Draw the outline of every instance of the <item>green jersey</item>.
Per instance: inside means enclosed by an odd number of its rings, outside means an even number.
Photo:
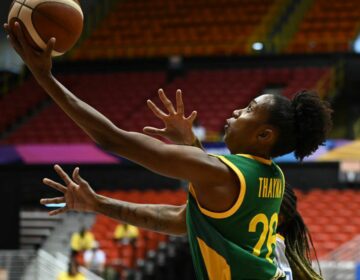
[[[274,261],[274,255],[276,240],[276,230],[278,222],[278,216],[285,186],[284,177],[280,168],[273,161],[253,156],[240,154],[236,155],[216,156],[236,174],[239,180],[239,195],[234,205],[228,210],[222,213],[209,211],[201,206],[197,200],[195,191],[190,183],[187,207],[187,224],[188,234],[193,261],[196,273],[198,279],[220,280],[241,279],[279,279],[286,275],[277,267]]]

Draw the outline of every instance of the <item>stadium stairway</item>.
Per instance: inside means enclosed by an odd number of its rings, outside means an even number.
[[[18,278],[9,278],[12,280],[44,280],[55,279],[60,273],[68,270],[69,259],[70,258],[60,253],[56,253],[55,255],[49,253],[44,250],[38,250],[36,255],[26,267],[24,273]],[[79,270],[84,276],[86,280],[104,280],[95,274],[84,267],[80,266]]]
[[[268,53],[269,51],[273,51],[271,48],[271,36],[277,28],[278,26],[282,24],[284,16],[291,16],[291,8],[298,1],[282,0],[276,0],[265,17],[262,20],[250,36],[246,44],[246,53],[250,54],[259,52],[259,51]],[[264,50],[255,50],[252,45],[257,42],[264,43]]]
[[[60,216],[49,216],[47,212],[41,211],[22,210],[20,213],[20,249],[31,249],[35,250],[42,246],[46,239],[50,236],[53,231],[58,225],[62,223],[63,218]]]
[[[70,212],[59,216],[49,216],[47,212],[34,210],[24,210],[20,212],[20,250],[6,251],[0,251],[0,265],[9,272],[9,279],[35,280],[45,280],[52,279],[62,271],[66,271],[68,265],[70,253],[70,238],[72,233],[80,230],[81,226],[90,227],[94,220],[94,215],[91,214]],[[102,279],[84,268],[80,268],[88,280],[100,280]]]
[[[288,9],[285,13],[285,15],[279,23],[274,32],[269,39],[271,45],[271,49],[275,53],[282,53],[286,48],[297,31],[305,15],[312,5],[314,1],[310,0],[300,0],[298,1],[290,1],[291,3]]]

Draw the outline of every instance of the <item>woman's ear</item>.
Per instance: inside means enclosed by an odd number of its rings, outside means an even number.
[[[258,135],[258,140],[259,142],[270,143],[272,142],[275,136],[274,130],[270,128],[266,128],[266,129],[261,130],[259,134]]]

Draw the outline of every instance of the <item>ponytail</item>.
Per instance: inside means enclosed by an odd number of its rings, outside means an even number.
[[[320,99],[316,93],[304,90],[296,94],[294,98],[290,100],[283,96],[275,95],[273,104],[270,108],[269,124],[273,125],[278,128],[279,134],[278,140],[273,147],[271,156],[276,157],[294,151],[297,159],[301,160],[305,157],[311,155],[319,146],[323,144],[332,126],[331,116],[332,112],[328,103]]]

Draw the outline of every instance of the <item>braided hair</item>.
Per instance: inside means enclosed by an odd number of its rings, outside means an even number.
[[[285,237],[285,242],[286,248],[285,253],[290,265],[295,280],[322,280],[320,268],[315,249],[309,232],[300,214],[297,210],[297,198],[292,188],[286,185],[282,203],[281,206],[280,213],[283,219],[282,223],[278,226],[277,231]],[[313,251],[320,273],[320,275],[312,268],[311,251]]]

